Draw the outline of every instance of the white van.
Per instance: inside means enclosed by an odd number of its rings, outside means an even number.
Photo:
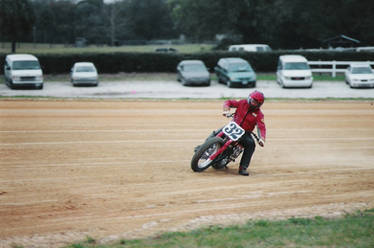
[[[6,56],[5,60],[4,69],[4,75],[6,84],[11,88],[16,88],[22,86],[30,86],[34,87],[38,89],[43,89],[43,74],[38,60],[35,56],[27,54],[11,54]]]
[[[242,51],[253,52],[267,52],[272,50],[268,45],[264,44],[241,44],[239,45],[233,45],[229,46],[228,51],[238,52]]]
[[[300,55],[283,55],[279,57],[276,76],[277,76],[277,83],[281,85],[283,88],[288,87],[306,87],[311,88],[313,81],[312,72],[309,66],[308,62],[306,58]]]

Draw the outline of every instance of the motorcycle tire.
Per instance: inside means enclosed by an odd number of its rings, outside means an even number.
[[[203,143],[195,153],[192,158],[191,163],[191,169],[195,172],[201,172],[208,168],[210,166],[214,164],[214,161],[208,161],[207,159],[213,154],[221,147],[224,145],[224,140],[218,137],[213,137],[208,139],[205,143]]]

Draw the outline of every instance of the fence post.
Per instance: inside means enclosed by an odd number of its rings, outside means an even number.
[[[332,67],[332,77],[334,77],[335,79],[336,75],[336,61],[335,60],[331,61],[333,62],[332,65],[333,69]]]

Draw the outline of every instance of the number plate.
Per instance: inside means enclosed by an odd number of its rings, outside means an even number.
[[[226,125],[223,129],[224,134],[228,136],[231,140],[236,141],[241,137],[243,136],[245,132],[243,128],[241,128],[238,124],[234,122],[230,122],[230,123]]]

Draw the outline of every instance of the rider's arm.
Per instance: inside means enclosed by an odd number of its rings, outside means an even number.
[[[226,100],[223,105],[223,110],[224,112],[229,111],[231,107],[237,108],[239,103],[238,101],[234,100]]]
[[[260,143],[261,146],[263,146],[265,142],[266,136],[266,127],[264,121],[264,116],[260,111],[257,115],[256,123],[257,125],[257,130],[258,136],[261,142]]]

